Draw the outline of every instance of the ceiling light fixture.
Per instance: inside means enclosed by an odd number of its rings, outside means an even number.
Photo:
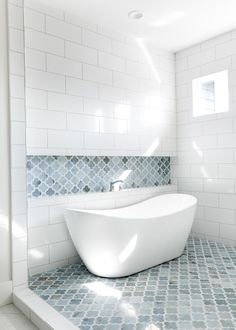
[[[138,10],[133,10],[129,12],[128,15],[129,18],[132,19],[136,20],[137,19],[141,19],[143,17],[143,13]]]

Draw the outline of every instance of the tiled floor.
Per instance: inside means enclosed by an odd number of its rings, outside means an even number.
[[[38,328],[31,323],[13,304],[11,304],[0,308],[0,329],[3,330],[37,330]]]
[[[126,278],[116,279],[106,279],[97,277],[89,273],[82,264],[76,264],[31,277],[30,287],[53,307],[70,320],[82,330],[130,330],[135,329],[140,330],[183,329],[236,330],[236,248],[223,245],[224,244],[198,239],[190,238],[186,249],[183,255],[177,259]]]

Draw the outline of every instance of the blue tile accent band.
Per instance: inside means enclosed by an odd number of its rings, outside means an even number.
[[[84,192],[100,192],[109,190],[110,182],[121,178],[125,179],[123,189],[145,187],[150,187],[170,184],[170,157],[162,157],[106,156],[33,156],[29,155],[27,158],[27,170],[28,192],[28,198],[58,195],[73,194]]]

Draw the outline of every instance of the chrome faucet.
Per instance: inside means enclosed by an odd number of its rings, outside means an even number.
[[[110,182],[110,190],[108,191],[120,191],[122,188],[124,181],[122,180],[117,180]]]

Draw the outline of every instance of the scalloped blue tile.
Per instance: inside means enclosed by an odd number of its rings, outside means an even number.
[[[170,157],[156,157],[110,156],[112,157],[104,156],[33,156],[29,155],[27,158],[27,168],[28,198],[58,195],[73,194],[91,192],[100,192],[109,190],[110,182],[119,178],[126,169],[131,171],[124,183],[124,188],[152,187],[170,184]]]

